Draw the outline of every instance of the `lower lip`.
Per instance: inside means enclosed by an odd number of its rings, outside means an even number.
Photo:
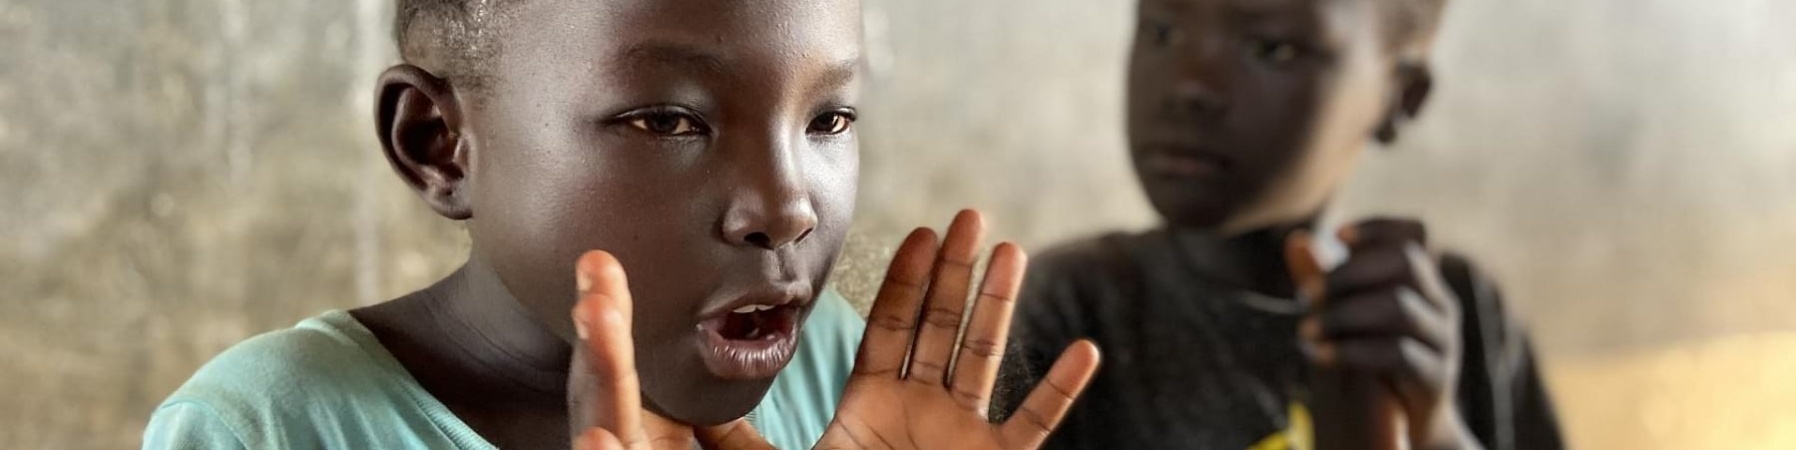
[[[1159,174],[1176,177],[1213,177],[1221,175],[1224,171],[1224,164],[1211,158],[1161,153],[1150,155],[1147,161],[1149,167]]]
[[[727,339],[721,333],[721,319],[713,319],[699,324],[699,353],[707,369],[714,375],[722,379],[743,381],[768,379],[774,376],[787,365],[795,354],[796,342],[797,319],[789,320],[778,329],[766,330],[762,335],[752,339]]]

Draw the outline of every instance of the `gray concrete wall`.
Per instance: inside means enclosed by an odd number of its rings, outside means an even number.
[[[135,447],[148,410],[210,356],[236,341],[322,311],[373,302],[419,287],[458,263],[467,243],[456,226],[436,219],[412,199],[375,153],[367,113],[372,75],[391,60],[385,1],[261,2],[242,0],[0,0],[0,249],[0,447],[26,449]],[[1495,273],[1537,333],[1578,442],[1588,448],[1775,448],[1781,441],[1755,439],[1794,419],[1769,407],[1796,397],[1778,375],[1796,376],[1795,349],[1796,300],[1796,26],[1796,3],[1780,0],[1461,0],[1454,3],[1439,50],[1440,95],[1401,146],[1369,156],[1336,215],[1401,213],[1425,216],[1444,243],[1474,255]],[[839,284],[852,297],[865,298],[891,244],[911,225],[940,225],[960,206],[989,211],[1000,235],[1033,247],[1109,229],[1146,227],[1154,222],[1120,156],[1120,82],[1133,4],[1126,0],[868,0],[870,52],[876,71],[864,113],[862,207]],[[1757,376],[1721,378],[1667,368],[1694,362]],[[1722,421],[1706,411],[1765,411]]]

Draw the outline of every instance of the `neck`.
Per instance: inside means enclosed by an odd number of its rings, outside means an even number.
[[[422,303],[423,319],[439,334],[441,356],[473,376],[484,386],[491,386],[502,391],[526,391],[547,395],[558,401],[565,399],[567,373],[570,362],[570,345],[533,316],[505,287],[501,279],[475,254],[455,273],[422,292],[430,300]]]
[[[1168,230],[1174,243],[1195,271],[1233,287],[1252,291],[1263,295],[1282,298],[1292,298],[1295,294],[1295,287],[1291,279],[1285,256],[1285,240],[1292,233],[1299,230],[1314,230],[1317,221],[1314,217],[1299,221],[1259,228],[1232,234],[1222,233],[1212,229],[1169,226]]]

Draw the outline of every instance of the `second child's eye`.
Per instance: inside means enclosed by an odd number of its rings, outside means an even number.
[[[1181,36],[1177,29],[1173,26],[1168,24],[1149,21],[1141,23],[1141,31],[1145,39],[1156,47],[1168,47],[1178,43]]]
[[[704,133],[704,128],[696,119],[688,115],[670,112],[651,112],[629,119],[628,124],[633,127],[652,134],[669,137],[695,135]]]
[[[1247,50],[1257,59],[1276,64],[1284,64],[1292,62],[1302,56],[1303,50],[1299,45],[1291,41],[1276,39],[1255,38],[1247,40]]]
[[[842,112],[830,112],[818,116],[812,120],[808,127],[807,131],[814,134],[836,135],[848,131],[855,119],[851,114]]]

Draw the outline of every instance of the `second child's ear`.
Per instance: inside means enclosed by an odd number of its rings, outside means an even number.
[[[1402,64],[1397,70],[1396,76],[1397,88],[1381,123],[1376,133],[1376,137],[1380,143],[1388,145],[1396,141],[1400,127],[1417,117],[1430,96],[1433,86],[1432,71],[1424,64]]]
[[[465,186],[468,163],[467,143],[462,138],[459,105],[449,82],[417,66],[402,64],[387,69],[379,76],[375,113],[378,134],[384,155],[393,168],[434,211],[450,219],[463,220],[473,217]]]

